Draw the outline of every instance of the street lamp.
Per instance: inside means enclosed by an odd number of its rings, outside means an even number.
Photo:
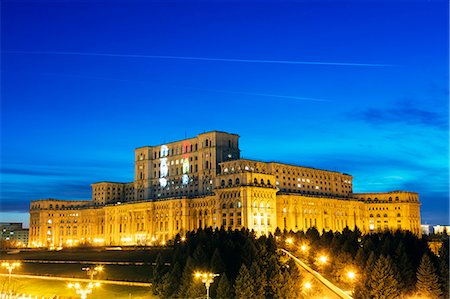
[[[80,295],[80,298],[82,299],[86,299],[88,294],[91,294],[94,287],[96,287],[100,286],[100,283],[98,282],[94,283],[90,282],[85,288],[82,288],[80,284],[78,282],[76,283],[70,283],[68,284],[68,288],[74,288],[76,292],[76,294]]]
[[[355,279],[356,275],[357,274],[353,271],[348,271],[347,273],[347,277],[352,281]]]
[[[321,264],[323,264],[327,263],[328,259],[328,257],[324,255],[321,255],[318,259]]]
[[[3,267],[7,269],[9,273],[8,278],[8,285],[10,285],[11,279],[11,275],[13,270],[21,265],[21,263],[19,262],[11,262],[13,263],[8,262],[4,262],[0,265]]]
[[[287,238],[286,241],[287,244],[293,244],[293,239],[291,238]]]
[[[202,281],[205,285],[207,293],[206,294],[206,299],[210,299],[209,294],[209,288],[211,283],[213,283],[215,277],[219,276],[219,274],[210,273],[206,272],[196,272],[194,275],[196,279],[200,279],[200,277]]]
[[[98,273],[103,271],[103,266],[99,265],[93,268],[89,267],[83,267],[82,270],[85,271],[86,271],[86,274],[91,278],[89,279],[93,280],[93,277],[98,274]]]

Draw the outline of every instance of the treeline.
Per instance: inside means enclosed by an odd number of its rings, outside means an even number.
[[[158,256],[153,271],[153,293],[162,298],[194,298],[205,297],[206,289],[201,280],[194,277],[195,272],[209,272],[219,274],[211,285],[210,290],[210,297],[216,298],[300,298],[302,289],[300,272],[292,260],[282,262],[275,239],[273,235],[256,238],[254,233],[246,229],[230,231],[207,228],[188,233],[184,242],[178,234],[174,241],[173,255],[171,261],[164,261],[162,257]],[[170,262],[170,267],[165,266],[164,262]]]
[[[362,235],[359,230],[352,231],[347,228],[340,232],[324,232],[320,234],[314,227],[305,232],[275,233],[282,235],[284,240],[291,238],[296,241],[291,245],[284,243],[284,247],[293,251],[298,256],[308,261],[311,266],[325,276],[344,288],[354,290],[354,298],[404,298],[412,296],[417,296],[423,298],[449,298],[449,243],[448,236],[440,237],[443,244],[437,256],[431,252],[425,239],[421,239],[409,232],[401,231]],[[319,258],[322,254],[328,257],[327,263],[320,263]],[[354,271],[357,275],[351,280],[347,275],[349,271]],[[309,250],[301,250],[301,244],[307,245]]]

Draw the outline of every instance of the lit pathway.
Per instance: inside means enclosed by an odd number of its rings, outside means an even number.
[[[31,275],[11,274],[11,277],[16,278],[28,278],[35,279],[52,280],[56,280],[68,282],[74,281],[83,282],[91,282],[91,280],[89,279],[78,278],[74,278],[55,276],[49,276]],[[134,282],[123,281],[105,280],[93,280],[102,284],[109,284],[122,285],[129,286],[146,287],[150,287],[152,283]],[[7,277],[10,275],[6,274],[0,274],[0,277]]]
[[[307,265],[296,257],[286,250],[282,249],[280,249],[280,250],[288,255],[304,269],[312,275],[318,280],[325,286],[340,298],[347,299],[354,299],[346,293],[314,270]]]

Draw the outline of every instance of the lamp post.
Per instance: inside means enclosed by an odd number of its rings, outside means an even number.
[[[86,271],[86,273],[90,278],[91,282],[92,281],[94,276],[98,274],[98,273],[103,271],[103,266],[99,265],[100,266],[96,266],[93,268],[89,267],[83,267],[82,270],[85,271]]]
[[[7,269],[9,273],[8,278],[8,285],[10,285],[11,279],[11,275],[13,270],[21,265],[21,263],[19,262],[11,262],[13,263],[8,262],[4,262],[0,265],[3,267]]]
[[[88,294],[91,294],[94,287],[96,287],[100,286],[100,283],[94,283],[90,282],[85,288],[81,287],[81,286],[78,282],[76,283],[70,283],[68,284],[68,288],[74,288],[76,292],[76,294],[80,295],[80,298],[82,299],[86,299]]]
[[[200,273],[202,272],[196,272],[194,275],[196,279],[200,279],[200,277],[202,281],[205,285],[207,293],[206,294],[206,299],[210,299],[209,294],[209,292],[210,284],[213,283],[215,277],[219,276],[219,274],[210,273],[206,272]]]

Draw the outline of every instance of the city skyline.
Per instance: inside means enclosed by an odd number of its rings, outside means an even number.
[[[445,1],[405,3],[400,1],[377,3],[348,2],[319,4],[306,2],[266,3],[213,3],[191,2],[113,4],[91,3],[27,3],[7,1],[2,5],[2,82],[1,219],[27,222],[30,200],[50,197],[62,199],[89,199],[91,195],[90,183],[106,180],[129,182],[133,180],[133,150],[138,147],[183,139],[205,131],[218,130],[240,134],[241,157],[266,161],[275,160],[281,162],[348,173],[354,176],[354,192],[402,190],[419,192],[422,223],[448,224],[448,5]]]

